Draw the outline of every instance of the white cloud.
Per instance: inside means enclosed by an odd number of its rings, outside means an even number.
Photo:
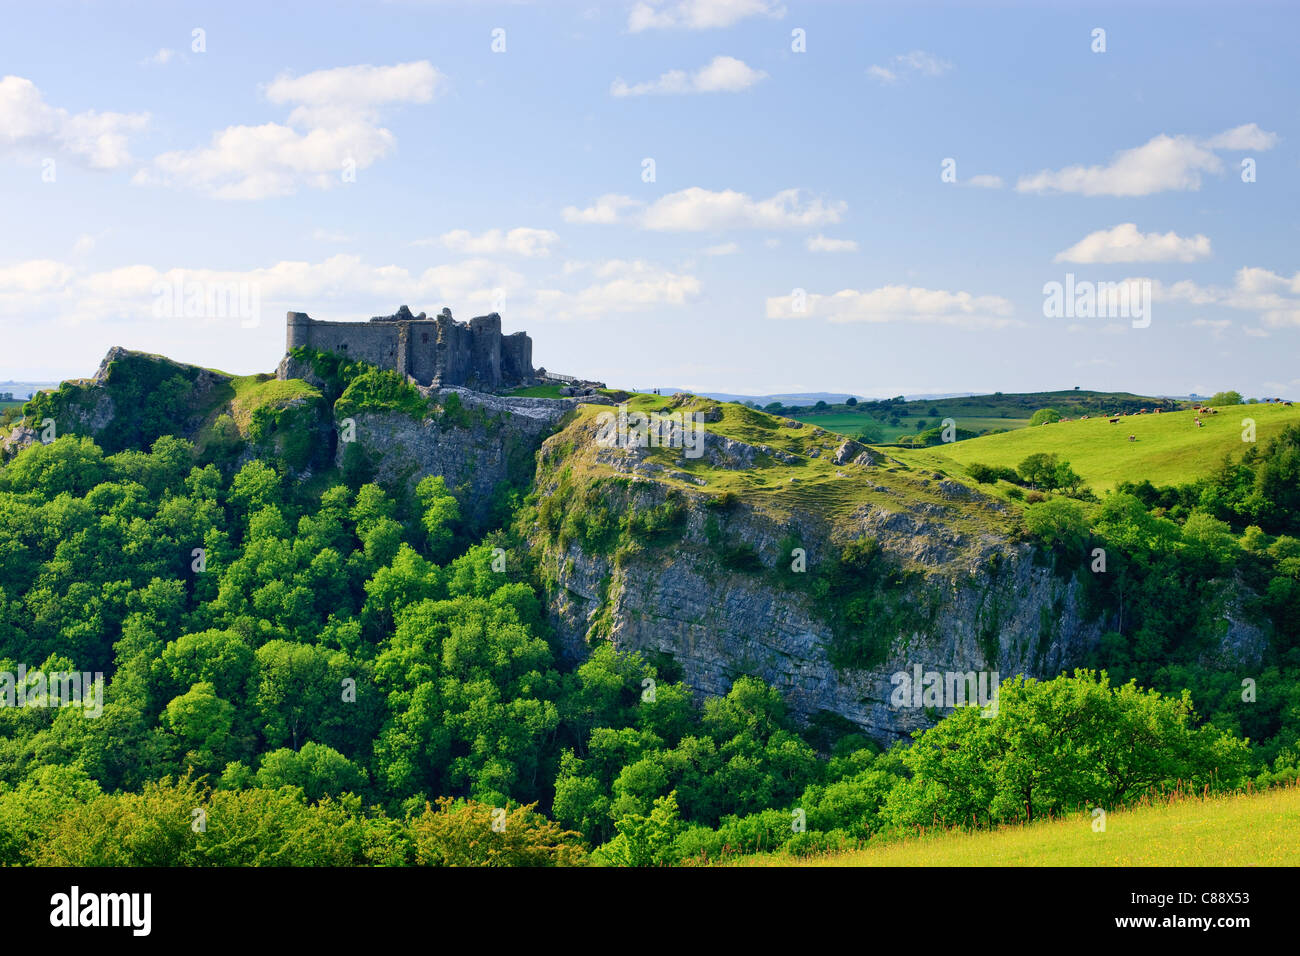
[[[1254,123],[1239,126],[1219,134],[1205,141],[1204,145],[1210,148],[1232,151],[1253,150],[1269,150],[1279,141],[1277,134],[1264,131]]]
[[[1222,164],[1218,157],[1189,137],[1160,134],[1142,146],[1120,152],[1108,165],[1085,167],[1076,165],[1056,171],[1044,170],[1036,174],[1020,177],[1016,189],[1021,192],[1064,192],[1095,196],[1142,196],[1166,190],[1199,190],[1202,172],[1220,172]]]
[[[1211,256],[1211,242],[1205,235],[1199,234],[1193,237],[1181,237],[1172,231],[1164,234],[1139,232],[1136,224],[1130,222],[1118,225],[1108,230],[1099,230],[1091,233],[1071,247],[1057,254],[1053,261],[1086,264],[1152,262],[1192,262]]]
[[[648,206],[644,201],[617,194],[604,194],[588,208],[566,207],[561,213],[567,222],[589,224],[633,223],[641,228],[656,231],[698,231],[753,228],[809,228],[839,222],[847,206],[844,202],[805,197],[799,188],[783,190],[766,199],[756,200],[746,194],[732,190],[712,191],[697,186],[663,196]]]
[[[916,75],[935,77],[940,76],[952,69],[953,64],[924,51],[916,50],[909,53],[895,56],[890,60],[888,66],[873,63],[867,70],[868,74],[885,84],[896,83],[901,77]]]
[[[18,152],[35,156],[44,153],[63,154],[94,169],[116,169],[132,163],[127,141],[130,134],[144,129],[150,120],[147,113],[123,113],[87,111],[74,114],[46,103],[39,89],[28,79],[11,75],[0,78],[0,152]]]
[[[47,295],[63,290],[76,273],[72,266],[52,260],[31,260],[6,267],[0,267],[0,297],[18,295]]]
[[[1214,305],[1255,313],[1262,325],[1271,328],[1300,327],[1300,271],[1289,277],[1258,267],[1243,267],[1235,272],[1233,284],[1230,288],[1218,286],[1203,286],[1188,279],[1167,286],[1153,281],[1153,301],[1182,302],[1198,306]]]
[[[1004,184],[1002,179],[998,176],[990,174],[980,174],[971,177],[965,181],[967,185],[978,188],[997,189],[1002,188]]]
[[[532,258],[549,256],[552,246],[560,240],[558,234],[549,230],[520,227],[505,232],[499,229],[492,229],[476,236],[466,230],[453,230],[438,237],[441,244],[450,250],[462,253],[480,255],[495,255],[508,254]]]
[[[296,104],[285,125],[270,122],[259,126],[231,126],[214,134],[209,146],[165,153],[155,158],[149,168],[138,172],[135,181],[197,189],[222,199],[256,199],[293,194],[301,185],[324,190],[342,183],[345,169],[363,170],[390,153],[396,144],[392,133],[379,125],[377,109],[390,104],[428,102],[444,85],[445,77],[426,61],[384,67],[364,65],[317,71],[298,77],[280,76],[266,88],[267,99],[278,104]]]
[[[658,79],[629,86],[619,77],[611,86],[611,94],[616,97],[622,97],[652,94],[684,94],[718,92],[740,92],[750,88],[767,76],[766,72],[751,68],[741,60],[728,56],[717,56],[708,64],[690,75],[680,70],[669,71],[661,75]]]
[[[353,237],[343,231],[337,230],[330,230],[322,228],[315,228],[311,234],[310,238],[317,241],[334,242],[348,242],[352,241]]]
[[[328,310],[332,306],[361,314],[376,303],[448,304],[463,309],[491,310],[499,290],[513,297],[526,289],[523,276],[491,260],[477,259],[433,267],[417,273],[396,265],[369,265],[358,256],[339,254],[319,262],[282,261],[266,267],[243,270],[199,268],[160,269],[150,265],[136,264],[95,272],[81,272],[73,266],[48,260],[35,260],[0,269],[0,314],[42,314],[69,325],[123,318],[152,321],[156,285],[200,283],[210,287],[239,283],[254,291],[262,307],[262,320],[288,309]]]
[[[1086,167],[1078,165],[1021,176],[1016,187],[1021,192],[1063,192],[1094,196],[1142,196],[1168,190],[1191,191],[1200,190],[1202,173],[1220,173],[1223,168],[1222,162],[1212,149],[1270,149],[1277,139],[1276,134],[1264,132],[1254,123],[1238,127],[1202,141],[1183,135],[1159,134],[1143,145],[1117,153],[1109,164]]]
[[[804,199],[799,189],[783,190],[766,199],[756,201],[746,194],[731,190],[711,191],[696,186],[663,196],[647,209],[642,219],[643,228],[658,231],[695,231],[737,228],[775,228],[808,227],[837,223],[847,207],[844,202],[826,202],[816,198]]]
[[[855,240],[830,238],[820,235],[806,239],[806,248],[812,252],[854,252],[858,250],[858,244]]]
[[[704,250],[704,254],[710,256],[719,256],[737,254],[740,250],[739,244],[733,242],[729,242],[708,247]]]
[[[141,65],[148,66],[164,66],[173,60],[176,55],[175,51],[168,48],[160,48],[157,52],[141,61]]]
[[[566,272],[572,274],[590,273],[596,281],[575,291],[540,289],[532,299],[544,317],[558,319],[597,319],[611,314],[634,313],[657,307],[684,305],[700,293],[702,283],[693,276],[675,273],[642,260],[610,260],[598,263],[566,263]]]
[[[801,311],[797,294],[766,299],[766,316],[777,319],[799,319],[816,318],[835,323],[865,322],[870,323],[902,322],[946,325],[969,328],[998,328],[1019,324],[1013,319],[1011,302],[999,296],[976,296],[968,292],[953,292],[895,285],[891,285],[868,291],[845,289],[832,295],[806,294]]]
[[[446,77],[426,60],[386,66],[358,65],[315,71],[298,77],[282,74],[266,87],[266,98],[275,104],[298,104],[288,120],[295,126],[337,126],[352,122],[382,106],[400,103],[427,103],[446,86]]]
[[[628,28],[631,33],[651,29],[681,28],[694,30],[728,27],[746,18],[761,15],[779,18],[785,15],[785,7],[773,0],[639,0],[629,12]]]
[[[623,220],[624,213],[644,205],[643,201],[615,194],[605,194],[597,199],[592,206],[585,208],[570,206],[562,209],[562,216],[566,222],[582,224],[612,224]]]

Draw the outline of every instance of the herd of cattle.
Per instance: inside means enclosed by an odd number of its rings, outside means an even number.
[[[1157,407],[1153,409],[1143,408],[1136,412],[1127,412],[1117,413],[1106,417],[1110,424],[1117,424],[1123,418],[1137,415],[1152,414],[1161,414],[1162,408]],[[1194,413],[1194,425],[1199,428],[1204,426],[1201,416],[1219,415],[1218,410],[1205,405],[1194,405],[1192,409]],[[1276,404],[1287,406],[1292,406],[1292,402],[1279,399]],[[1130,442],[1137,441],[1136,435],[1131,434],[1127,437]],[[1080,417],[1080,421],[1090,419],[1089,415],[1085,414]],[[1067,422],[1072,419],[1061,417],[1060,422]]]

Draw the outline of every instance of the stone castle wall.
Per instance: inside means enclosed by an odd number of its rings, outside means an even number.
[[[446,308],[438,317],[415,316],[404,305],[392,316],[376,317],[367,322],[330,322],[311,319],[306,313],[289,312],[286,319],[286,351],[302,346],[333,352],[393,370],[426,386],[464,386],[490,389],[528,384],[535,380],[531,340],[524,332],[502,335],[500,316],[496,313],[471,319],[468,323],[457,322]]]

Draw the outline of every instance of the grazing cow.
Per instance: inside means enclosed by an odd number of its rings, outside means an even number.
[[[1119,418],[1118,417],[1109,419],[1110,424],[1115,424],[1119,422]]]
[[[1128,437],[1128,441],[1132,442],[1137,440],[1135,435],[1131,434]]]

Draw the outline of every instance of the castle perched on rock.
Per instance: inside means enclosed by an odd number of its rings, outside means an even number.
[[[287,313],[287,351],[303,346],[336,353],[394,371],[419,384],[432,387],[465,386],[485,391],[531,384],[539,378],[532,366],[532,341],[526,333],[501,334],[501,317],[496,313],[473,318],[467,323],[455,321],[448,307],[434,318],[412,314],[405,304],[393,315],[370,318],[369,322],[341,322],[319,321],[302,312]]]

